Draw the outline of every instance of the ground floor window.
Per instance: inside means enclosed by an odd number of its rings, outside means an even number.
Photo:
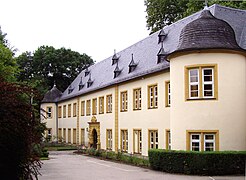
[[[62,129],[60,127],[58,130],[58,141],[61,142],[62,142]]]
[[[128,130],[121,130],[121,151],[123,152],[127,152],[128,150]]]
[[[85,145],[85,129],[81,129],[81,145]]]
[[[72,129],[68,128],[68,143],[71,143],[71,130]]]
[[[171,150],[171,134],[169,129],[167,129],[166,132],[166,148],[167,150]]]
[[[66,142],[66,128],[63,128],[63,142]]]
[[[106,134],[106,147],[108,150],[112,150],[112,129],[107,129]]]
[[[219,149],[219,132],[216,130],[203,130],[199,131],[191,130],[192,131],[187,131],[187,150],[196,151],[218,151]]]
[[[133,130],[133,143],[134,153],[136,153],[141,154],[142,152],[142,134],[141,130]]]
[[[76,144],[76,129],[74,127],[73,132],[73,144]]]
[[[158,130],[149,130],[149,149],[158,149]]]

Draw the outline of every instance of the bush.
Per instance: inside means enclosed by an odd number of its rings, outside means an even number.
[[[198,175],[222,175],[241,174],[245,174],[246,151],[242,151],[238,152],[234,151],[201,152],[183,151],[178,151],[156,150],[149,150],[149,161],[150,165],[153,169],[171,173],[195,174]]]

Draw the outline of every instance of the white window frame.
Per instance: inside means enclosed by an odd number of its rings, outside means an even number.
[[[202,68],[202,89],[203,97],[206,98],[214,98],[214,68]],[[212,70],[212,81],[206,81],[205,83],[204,78],[204,70]],[[204,93],[205,95],[204,90],[204,86],[206,85],[212,85],[212,96],[205,96]]]
[[[204,137],[203,136],[204,140],[204,151],[206,151],[206,143],[213,143],[213,150],[214,152],[216,148],[215,145],[216,145],[215,140],[215,134],[206,133],[203,135]],[[213,140],[206,140],[205,136],[207,135],[212,135],[213,136]]]
[[[192,143],[194,142],[195,143],[199,142],[199,151],[201,151],[201,138],[202,138],[200,133],[191,133],[190,136],[190,150],[193,151],[194,151],[192,148]],[[193,141],[192,136],[193,135],[198,135],[199,136],[199,140],[195,139]]]
[[[192,99],[196,99],[200,97],[200,92],[199,91],[200,87],[199,86],[200,82],[199,81],[200,81],[199,74],[199,68],[193,68],[188,70],[189,76],[189,98]],[[198,93],[198,96],[196,97],[192,97],[191,94],[192,93],[191,90],[191,86],[194,86],[192,85],[197,85],[198,87],[198,91],[197,89]],[[197,82],[191,82],[191,77],[190,72],[194,70],[198,71],[197,72],[197,77],[198,81]]]

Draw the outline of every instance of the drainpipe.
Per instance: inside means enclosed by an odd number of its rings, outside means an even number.
[[[56,101],[55,105],[56,109],[56,120],[55,118],[56,124],[56,130],[57,144],[59,142],[58,135],[58,104]]]

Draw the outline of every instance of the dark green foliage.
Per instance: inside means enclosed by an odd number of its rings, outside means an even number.
[[[246,151],[238,152],[231,151],[211,152],[201,152],[181,151],[177,151],[155,150],[149,150],[149,159],[150,165],[153,169],[171,173],[193,174],[200,175],[220,175],[241,174],[245,174]]]
[[[94,64],[93,60],[86,54],[81,54],[72,50],[63,48],[57,49],[51,46],[40,46],[34,53],[28,52],[23,53],[16,59],[20,69],[20,73],[17,79],[22,82],[26,82],[36,88],[43,94],[53,87],[54,83],[55,82],[59,90],[64,91],[69,85],[85,67]]]
[[[145,3],[147,15],[146,17],[147,21],[147,26],[148,30],[151,30],[151,34],[157,31],[163,27],[167,25],[171,24],[176,21],[192,14],[203,9],[205,5],[204,2],[206,1],[190,0],[144,0]],[[240,9],[246,9],[246,1],[229,1],[213,0],[209,0],[208,5],[210,6],[214,4],[218,4],[229,7]]]
[[[132,154],[125,154],[121,152],[117,152],[117,153],[112,151],[98,150],[91,148],[89,149],[82,149],[78,150],[78,153],[87,154],[88,154],[92,156],[100,157],[104,159],[110,159],[108,160],[119,161],[128,164],[130,164],[143,167],[149,167],[149,162],[147,158],[145,157],[140,156],[136,156]]]

